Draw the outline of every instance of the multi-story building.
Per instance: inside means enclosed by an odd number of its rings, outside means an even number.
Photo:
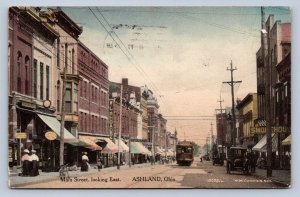
[[[20,165],[20,152],[15,150],[16,145],[20,151],[22,144],[24,149],[35,149],[40,158],[40,165],[44,167],[49,166],[54,170],[58,168],[59,154],[59,147],[60,125],[59,121],[61,110],[62,81],[61,77],[65,67],[67,75],[66,86],[66,126],[70,129],[64,131],[64,135],[65,141],[72,140],[76,141],[76,122],[78,121],[76,99],[76,92],[79,78],[76,74],[76,64],[75,59],[72,55],[74,53],[74,48],[69,46],[74,44],[82,31],[77,25],[60,10],[54,9],[43,10],[33,7],[12,7],[9,11],[10,16],[9,27],[10,52],[9,71],[9,80],[10,85],[9,92],[10,102],[9,104],[10,114],[9,118],[10,126],[9,132],[12,146],[10,150],[12,154],[11,159],[12,163],[17,160]],[[46,134],[50,132],[56,136],[54,139],[49,140]],[[13,143],[20,137],[19,143]],[[69,132],[70,130],[74,135]]]
[[[149,130],[147,139],[148,143],[145,143],[145,144],[150,151],[152,148],[152,142],[154,147],[158,146],[157,145],[157,140],[155,140],[157,135],[158,135],[158,112],[159,106],[156,98],[155,97],[153,92],[149,89],[147,90],[146,91],[148,96],[147,99],[147,104],[148,120],[148,124]]]
[[[127,78],[123,78],[121,83],[112,82],[110,82],[110,92],[109,90],[110,97],[116,97],[112,94],[120,93],[121,89],[121,85],[122,83],[122,95],[126,102],[127,102],[134,108],[138,109],[138,113],[136,112],[135,112],[137,116],[136,123],[137,131],[133,133],[132,138],[138,139],[142,141],[146,139],[146,133],[148,133],[148,127],[147,122],[148,124],[147,111],[147,99],[146,101],[147,96],[145,92],[143,91],[142,93],[142,88],[137,86],[130,85],[128,84],[128,80]]]
[[[217,137],[216,141],[217,145],[225,146],[226,144],[227,128],[227,118],[228,118],[226,113],[218,113],[220,114],[216,114],[216,123]]]
[[[165,149],[166,145],[167,133],[166,126],[167,120],[164,118],[163,118],[162,114],[158,114],[158,118],[157,121],[158,119],[157,125],[158,129],[157,130],[157,135],[155,137],[155,144],[159,147],[163,149]]]
[[[283,60],[277,64],[276,68],[278,73],[278,82],[275,87],[276,97],[275,120],[276,118],[275,126],[284,128],[285,132],[278,134],[278,139],[279,165],[281,168],[285,168],[290,169],[289,159],[286,158],[291,151],[291,53],[287,53],[289,54],[284,54]]]
[[[108,81],[108,66],[87,47],[83,43],[79,42],[78,45],[78,71],[81,78],[79,85],[79,114],[80,112],[79,133],[81,135],[96,135],[109,136],[108,121],[109,100],[108,89],[109,88]]]
[[[239,130],[238,135],[240,144],[244,146],[244,147],[248,147],[250,148],[254,146],[256,144],[257,140],[257,136],[256,136],[251,132],[251,128],[254,127],[254,120],[256,120],[258,116],[257,113],[257,94],[255,93],[249,93],[243,100],[239,101],[236,107],[239,111]]]
[[[282,108],[282,100],[284,94],[288,95],[289,89],[288,80],[282,83],[282,75],[288,76],[290,72],[288,66],[281,66],[289,60],[284,60],[288,55],[290,51],[291,41],[291,23],[282,23],[279,21],[274,21],[274,16],[270,15],[267,20],[263,25],[265,29],[265,36],[262,36],[262,45],[257,54],[257,77],[258,111],[258,117],[255,122],[255,127],[266,128],[266,107],[265,88],[266,81],[269,77],[270,85],[270,110],[269,110],[272,130],[273,140],[272,146],[273,152],[279,151],[279,156],[281,153],[281,142],[286,135],[288,135],[290,127],[282,121],[284,117],[280,115]],[[265,129],[255,129],[259,132],[256,132],[259,140],[265,137]],[[286,123],[290,121],[287,120],[290,115],[290,108],[286,106]],[[264,75],[267,67],[270,73],[268,78]],[[283,86],[285,82],[286,87]]]
[[[266,32],[266,36],[262,37],[262,42],[265,45],[259,49],[256,55],[257,63],[257,81],[258,113],[258,117],[255,122],[257,126],[265,125],[265,118],[266,112],[265,105],[266,107],[265,99],[265,84],[267,79],[265,75],[266,68],[268,65],[271,74],[269,75],[270,79],[270,84],[271,90],[270,97],[271,107],[270,111],[271,119],[271,124],[274,125],[276,121],[275,114],[276,100],[275,97],[275,91],[274,87],[278,80],[276,68],[276,65],[284,58],[284,54],[288,53],[291,41],[290,33],[291,29],[291,23],[282,23],[279,21],[274,21],[274,16],[270,15],[268,19],[264,24]],[[264,57],[262,57],[264,53]],[[264,49],[264,51],[261,50]]]

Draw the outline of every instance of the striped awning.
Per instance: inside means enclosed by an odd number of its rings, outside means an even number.
[[[95,138],[100,140],[104,140],[106,143],[105,148],[104,146],[101,152],[104,153],[110,154],[111,153],[117,153],[118,151],[118,146],[111,141],[113,140],[111,140],[107,137],[95,137]]]
[[[85,147],[94,151],[101,150],[103,149],[98,145],[95,142],[95,137],[89,136],[81,136],[80,134],[79,139],[79,141],[81,141],[85,143],[86,145]]]

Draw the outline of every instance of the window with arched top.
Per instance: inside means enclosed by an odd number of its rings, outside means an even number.
[[[17,53],[17,60],[20,61],[22,57],[22,54],[19,50]]]
[[[30,59],[28,55],[26,55],[25,58],[25,94],[28,95],[29,95],[29,65]]]
[[[17,91],[21,93],[22,89],[21,74],[21,66],[22,54],[19,50],[17,53]]]

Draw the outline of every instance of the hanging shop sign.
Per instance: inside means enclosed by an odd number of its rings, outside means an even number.
[[[57,138],[57,134],[56,133],[52,131],[49,131],[45,133],[45,138],[51,141],[56,139]]]
[[[271,127],[272,134],[273,133],[285,133],[290,131],[291,130],[287,127],[281,126],[277,126],[275,127]],[[265,134],[266,132],[266,127],[251,127],[250,130],[251,135],[258,134]]]

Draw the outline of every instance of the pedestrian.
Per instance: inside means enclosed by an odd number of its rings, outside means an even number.
[[[30,160],[29,151],[30,150],[26,149],[23,151],[23,155],[21,159],[22,163],[22,172],[21,176],[29,176],[30,174],[30,165],[31,167],[30,162],[31,164]]]
[[[81,171],[88,171],[88,167],[89,163],[88,165],[89,159],[87,155],[87,152],[83,152],[82,158]]]
[[[248,154],[248,158],[250,162],[250,165],[251,173],[255,173],[256,161],[255,156],[253,151],[250,151]]]
[[[32,165],[31,170],[31,171],[30,175],[33,176],[38,176],[39,174],[39,158],[36,154],[36,150],[32,150],[31,152],[32,154],[30,155],[31,167]]]
[[[97,164],[98,169],[99,173],[102,168],[102,163],[100,158],[98,158],[97,163]]]
[[[135,158],[133,154],[132,156],[132,165],[136,164],[135,163]]]
[[[200,162],[203,162],[203,157],[201,153],[200,156]]]

